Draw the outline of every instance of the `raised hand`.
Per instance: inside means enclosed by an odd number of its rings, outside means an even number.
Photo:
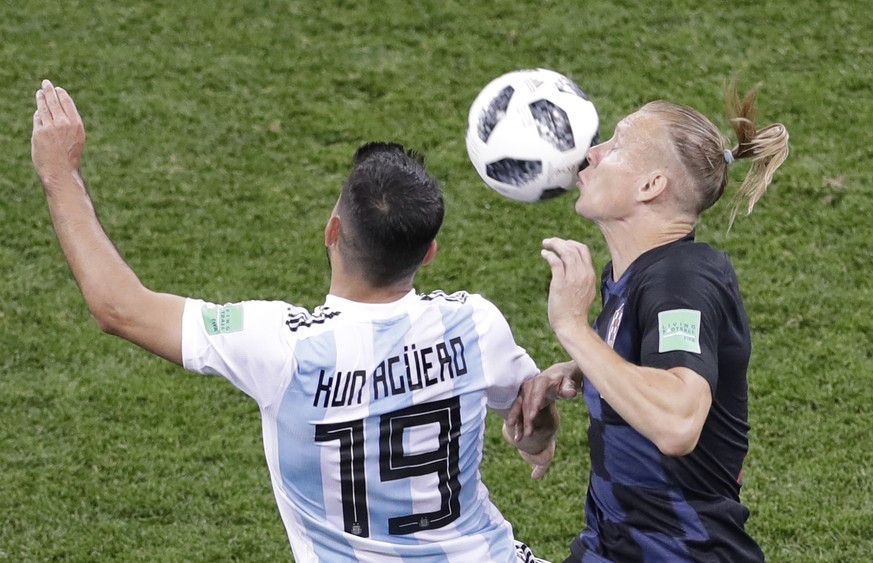
[[[36,92],[36,111],[33,117],[32,150],[32,159],[38,175],[47,189],[58,181],[72,174],[78,175],[79,164],[85,143],[85,134],[84,125],[73,100],[63,88],[57,88],[49,80],[43,80],[41,89]]]
[[[543,248],[541,254],[551,267],[552,275],[549,293],[548,315],[551,326],[559,333],[560,328],[580,323],[588,324],[588,312],[597,294],[597,277],[594,269],[590,252],[587,246],[575,241],[556,238],[550,238],[543,241]]]

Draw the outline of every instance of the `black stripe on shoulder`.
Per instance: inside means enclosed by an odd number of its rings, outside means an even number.
[[[469,295],[466,291],[458,291],[451,294],[447,294],[441,290],[436,290],[428,294],[421,294],[420,297],[422,301],[432,301],[438,299],[453,302],[465,303]]]
[[[317,324],[322,324],[331,319],[339,315],[340,311],[333,311],[326,307],[317,307],[313,314],[305,309],[296,307],[292,308],[288,308],[288,317],[285,322],[286,325],[290,331],[295,332],[302,327],[308,327]]]

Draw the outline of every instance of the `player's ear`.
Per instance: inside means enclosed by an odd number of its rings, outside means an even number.
[[[340,217],[336,215],[332,215],[325,227],[324,233],[325,245],[327,248],[335,245],[339,238],[341,223]]]
[[[665,192],[669,183],[668,177],[662,171],[653,171],[645,180],[641,185],[637,193],[637,200],[644,203],[649,203]]]
[[[438,248],[438,245],[435,239],[430,244],[426,253],[422,261],[422,265],[425,265],[432,261],[437,252]]]

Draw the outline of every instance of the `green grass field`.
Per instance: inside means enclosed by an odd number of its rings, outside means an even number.
[[[424,151],[433,172],[444,182],[448,209],[438,258],[416,278],[419,291],[466,289],[486,295],[506,313],[519,341],[542,366],[566,358],[546,322],[547,267],[538,254],[541,238],[557,234],[590,244],[599,268],[608,260],[601,234],[574,214],[572,195],[532,206],[511,202],[486,189],[467,160],[464,143],[467,109],[480,88],[503,71],[535,66],[553,67],[580,82],[600,109],[605,138],[619,119],[650,99],[665,98],[696,106],[729,132],[720,97],[723,82],[736,74],[742,87],[761,82],[761,122],[782,121],[792,134],[792,154],[752,217],[739,219],[728,234],[728,200],[705,214],[697,238],[728,250],[735,262],[752,325],[751,446],[744,473],[743,497],[753,513],[748,526],[772,562],[873,561],[873,144],[869,130],[873,119],[873,9],[865,0],[669,1],[347,1],[149,2],[0,1],[0,490],[0,561],[262,561],[292,558],[271,492],[255,403],[220,379],[194,376],[100,332],[91,319],[53,236],[40,186],[31,167],[29,145],[34,92],[44,77],[66,87],[76,99],[90,135],[82,168],[105,228],[145,283],[154,289],[223,302],[252,298],[282,299],[308,306],[319,305],[329,283],[321,236],[355,146],[367,140],[394,139]],[[560,403],[563,422],[556,462],[544,482],[529,482],[527,467],[500,438],[495,417],[487,438],[483,472],[494,501],[540,556],[561,561],[580,526],[587,473],[586,414],[581,400]],[[732,172],[735,186],[745,169],[741,163]]]

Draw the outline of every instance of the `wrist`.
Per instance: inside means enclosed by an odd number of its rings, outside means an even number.
[[[70,188],[70,186],[74,186],[78,188],[85,189],[84,181],[78,169],[69,170],[40,174],[40,180],[46,193],[50,195],[55,192],[61,191]]]
[[[575,341],[581,332],[584,332],[585,328],[590,328],[588,324],[580,319],[576,318],[573,318],[554,323],[552,326],[554,332],[558,339],[565,348],[567,343]]]

